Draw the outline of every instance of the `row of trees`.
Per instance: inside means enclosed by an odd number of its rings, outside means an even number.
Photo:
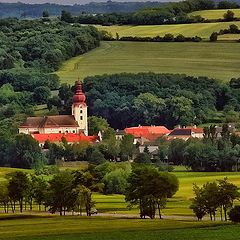
[[[218,40],[218,36],[226,34],[239,34],[240,32],[240,30],[238,26],[234,24],[231,24],[228,29],[222,29],[218,32],[213,32],[210,37],[210,41],[214,42]]]
[[[149,42],[198,42],[202,41],[202,38],[197,36],[193,37],[186,37],[181,34],[180,34],[175,37],[174,36],[173,34],[166,34],[162,37],[158,36],[154,37],[150,38],[152,37],[122,37],[118,40],[121,41],[132,41]]]
[[[95,203],[92,199],[92,191],[101,191],[103,186],[101,177],[105,172],[105,177],[109,179],[109,175],[104,167],[110,168],[106,164],[95,168],[89,167],[89,169],[84,171],[71,171],[65,170],[53,175],[49,181],[45,180],[42,176],[30,175],[24,172],[12,172],[6,176],[6,181],[0,184],[0,203],[4,208],[5,213],[11,212],[16,212],[18,208],[20,212],[27,210],[34,211],[37,204],[39,211],[43,210],[41,207],[44,206],[44,210],[52,213],[59,212],[60,215],[64,215],[68,212],[72,213],[76,212],[81,215],[85,210],[87,216],[90,216]],[[126,201],[132,206],[138,206],[140,210],[140,218],[148,217],[155,218],[156,209],[161,219],[161,210],[166,207],[167,199],[172,197],[177,191],[179,186],[178,180],[175,175],[161,172],[151,166],[134,166],[125,177],[125,181],[124,192],[126,197]],[[109,181],[114,188],[122,184]]]
[[[43,205],[45,209],[52,213],[58,212],[62,215],[64,215],[68,212],[76,212],[82,215],[83,211],[86,211],[86,215],[90,217],[92,208],[94,205],[91,189],[96,190],[95,182],[93,177],[89,172],[85,173],[78,171],[70,172],[72,171],[63,171],[53,176],[51,180],[47,181],[44,178],[33,175],[28,175],[27,173],[18,171],[20,172],[13,172],[7,175],[6,182],[1,183],[0,188],[0,202],[4,207],[5,214],[12,210],[13,214],[17,210],[17,206],[19,206],[19,211],[23,213],[23,209],[33,211],[36,203],[40,212]]]
[[[209,182],[205,184],[201,187],[194,185],[193,189],[195,196],[192,200],[192,203],[190,207],[196,215],[199,221],[208,213],[211,221],[216,219],[216,213],[219,209],[221,221],[224,215],[224,221],[227,221],[227,211],[233,207],[234,200],[239,199],[240,196],[238,191],[238,187],[233,184],[228,182],[227,177],[222,180],[217,180],[217,182]]]

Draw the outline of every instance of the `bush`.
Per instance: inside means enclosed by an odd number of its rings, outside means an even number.
[[[217,32],[213,32],[210,37],[210,41],[212,42],[216,42],[218,38],[218,33]]]
[[[240,206],[236,206],[230,210],[229,214],[228,214],[231,221],[234,222],[240,222]]]

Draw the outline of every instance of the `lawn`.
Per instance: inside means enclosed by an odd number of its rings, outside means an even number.
[[[80,77],[82,79],[88,76],[126,72],[136,73],[140,72],[175,73],[186,74],[196,76],[206,76],[227,81],[234,77],[239,77],[240,73],[239,63],[240,64],[240,43],[211,43],[207,42],[197,43],[176,43],[122,42],[101,42],[101,46],[85,54],[71,59],[65,62],[62,67],[57,73],[61,79],[62,82],[66,82],[72,84]]]
[[[191,13],[190,14],[190,15],[195,16],[199,15],[206,19],[210,20],[223,19],[224,14],[229,10],[227,9],[220,9],[216,10],[208,10],[198,11]],[[235,17],[240,18],[240,9],[229,9],[235,13]]]
[[[179,240],[188,238],[189,240],[198,239],[212,239],[225,240],[238,239],[239,230],[239,226],[221,223],[189,221],[163,220],[156,219],[154,220],[126,219],[95,217],[88,218],[84,217],[32,217],[28,218],[23,216],[24,218],[0,221],[0,239],[30,240],[55,240],[94,239],[108,240],[119,239],[137,240],[141,238],[144,240],[166,239],[170,240],[177,239]]]
[[[112,33],[113,37],[115,37],[117,32],[120,37],[127,36],[153,37],[158,35],[159,36],[163,36],[168,33],[175,35],[182,34],[188,37],[198,36],[208,40],[212,32],[218,32],[219,30],[229,28],[229,25],[234,24],[240,27],[240,21],[235,22],[226,22],[206,23],[184,24],[161,25],[136,26],[130,25],[116,26],[118,25],[108,26],[103,26],[97,25],[96,27],[100,30],[105,30]],[[240,14],[240,9],[239,12]]]

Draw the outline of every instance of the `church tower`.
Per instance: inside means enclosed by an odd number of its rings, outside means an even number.
[[[86,101],[86,97],[83,92],[82,89],[82,83],[81,81],[77,81],[75,84],[75,93],[73,97],[72,111],[72,115],[76,118],[75,119],[78,123],[80,132],[82,131],[87,137],[88,135],[88,121],[87,116],[88,118],[87,110],[87,106],[85,102]]]

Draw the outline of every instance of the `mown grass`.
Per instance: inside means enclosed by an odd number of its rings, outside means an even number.
[[[223,18],[224,14],[229,10],[228,9],[219,9],[217,10],[210,10],[196,11],[189,14],[190,15],[195,16],[199,15],[206,19],[210,20],[223,19],[224,17]],[[232,10],[235,14],[235,17],[239,18],[240,16],[240,9],[229,9],[231,12]]]
[[[239,77],[240,73],[239,63],[240,64],[240,43],[211,43],[207,42],[197,43],[176,43],[122,42],[102,42],[100,47],[88,53],[71,59],[65,62],[60,70],[57,72],[62,82],[73,84],[79,76],[82,79],[88,76],[126,72],[135,73],[142,72],[171,73],[175,73],[186,74],[196,76],[206,76],[227,81],[234,77]]]
[[[105,30],[111,33],[115,37],[117,32],[120,37],[127,36],[153,37],[156,36],[163,36],[168,33],[175,35],[182,34],[185,36],[189,37],[198,36],[208,40],[212,32],[218,32],[219,30],[229,28],[229,25],[234,24],[240,27],[240,21],[235,21],[233,22],[227,22],[205,23],[187,24],[159,25],[137,26],[130,25],[116,26],[118,25],[108,26],[103,26],[97,25],[96,27],[100,30]],[[240,9],[239,12],[240,14]]]
[[[32,239],[97,239],[127,239],[131,240],[140,239],[185,239],[187,235],[189,239],[198,239],[197,236],[204,236],[206,237],[201,239],[217,239],[212,237],[222,236],[218,239],[235,239],[230,237],[236,237],[237,231],[237,226],[217,222],[213,223],[209,222],[185,221],[167,220],[161,220],[157,219],[153,220],[129,219],[124,219],[101,217],[76,217],[37,217],[23,218],[0,221],[0,239]]]

